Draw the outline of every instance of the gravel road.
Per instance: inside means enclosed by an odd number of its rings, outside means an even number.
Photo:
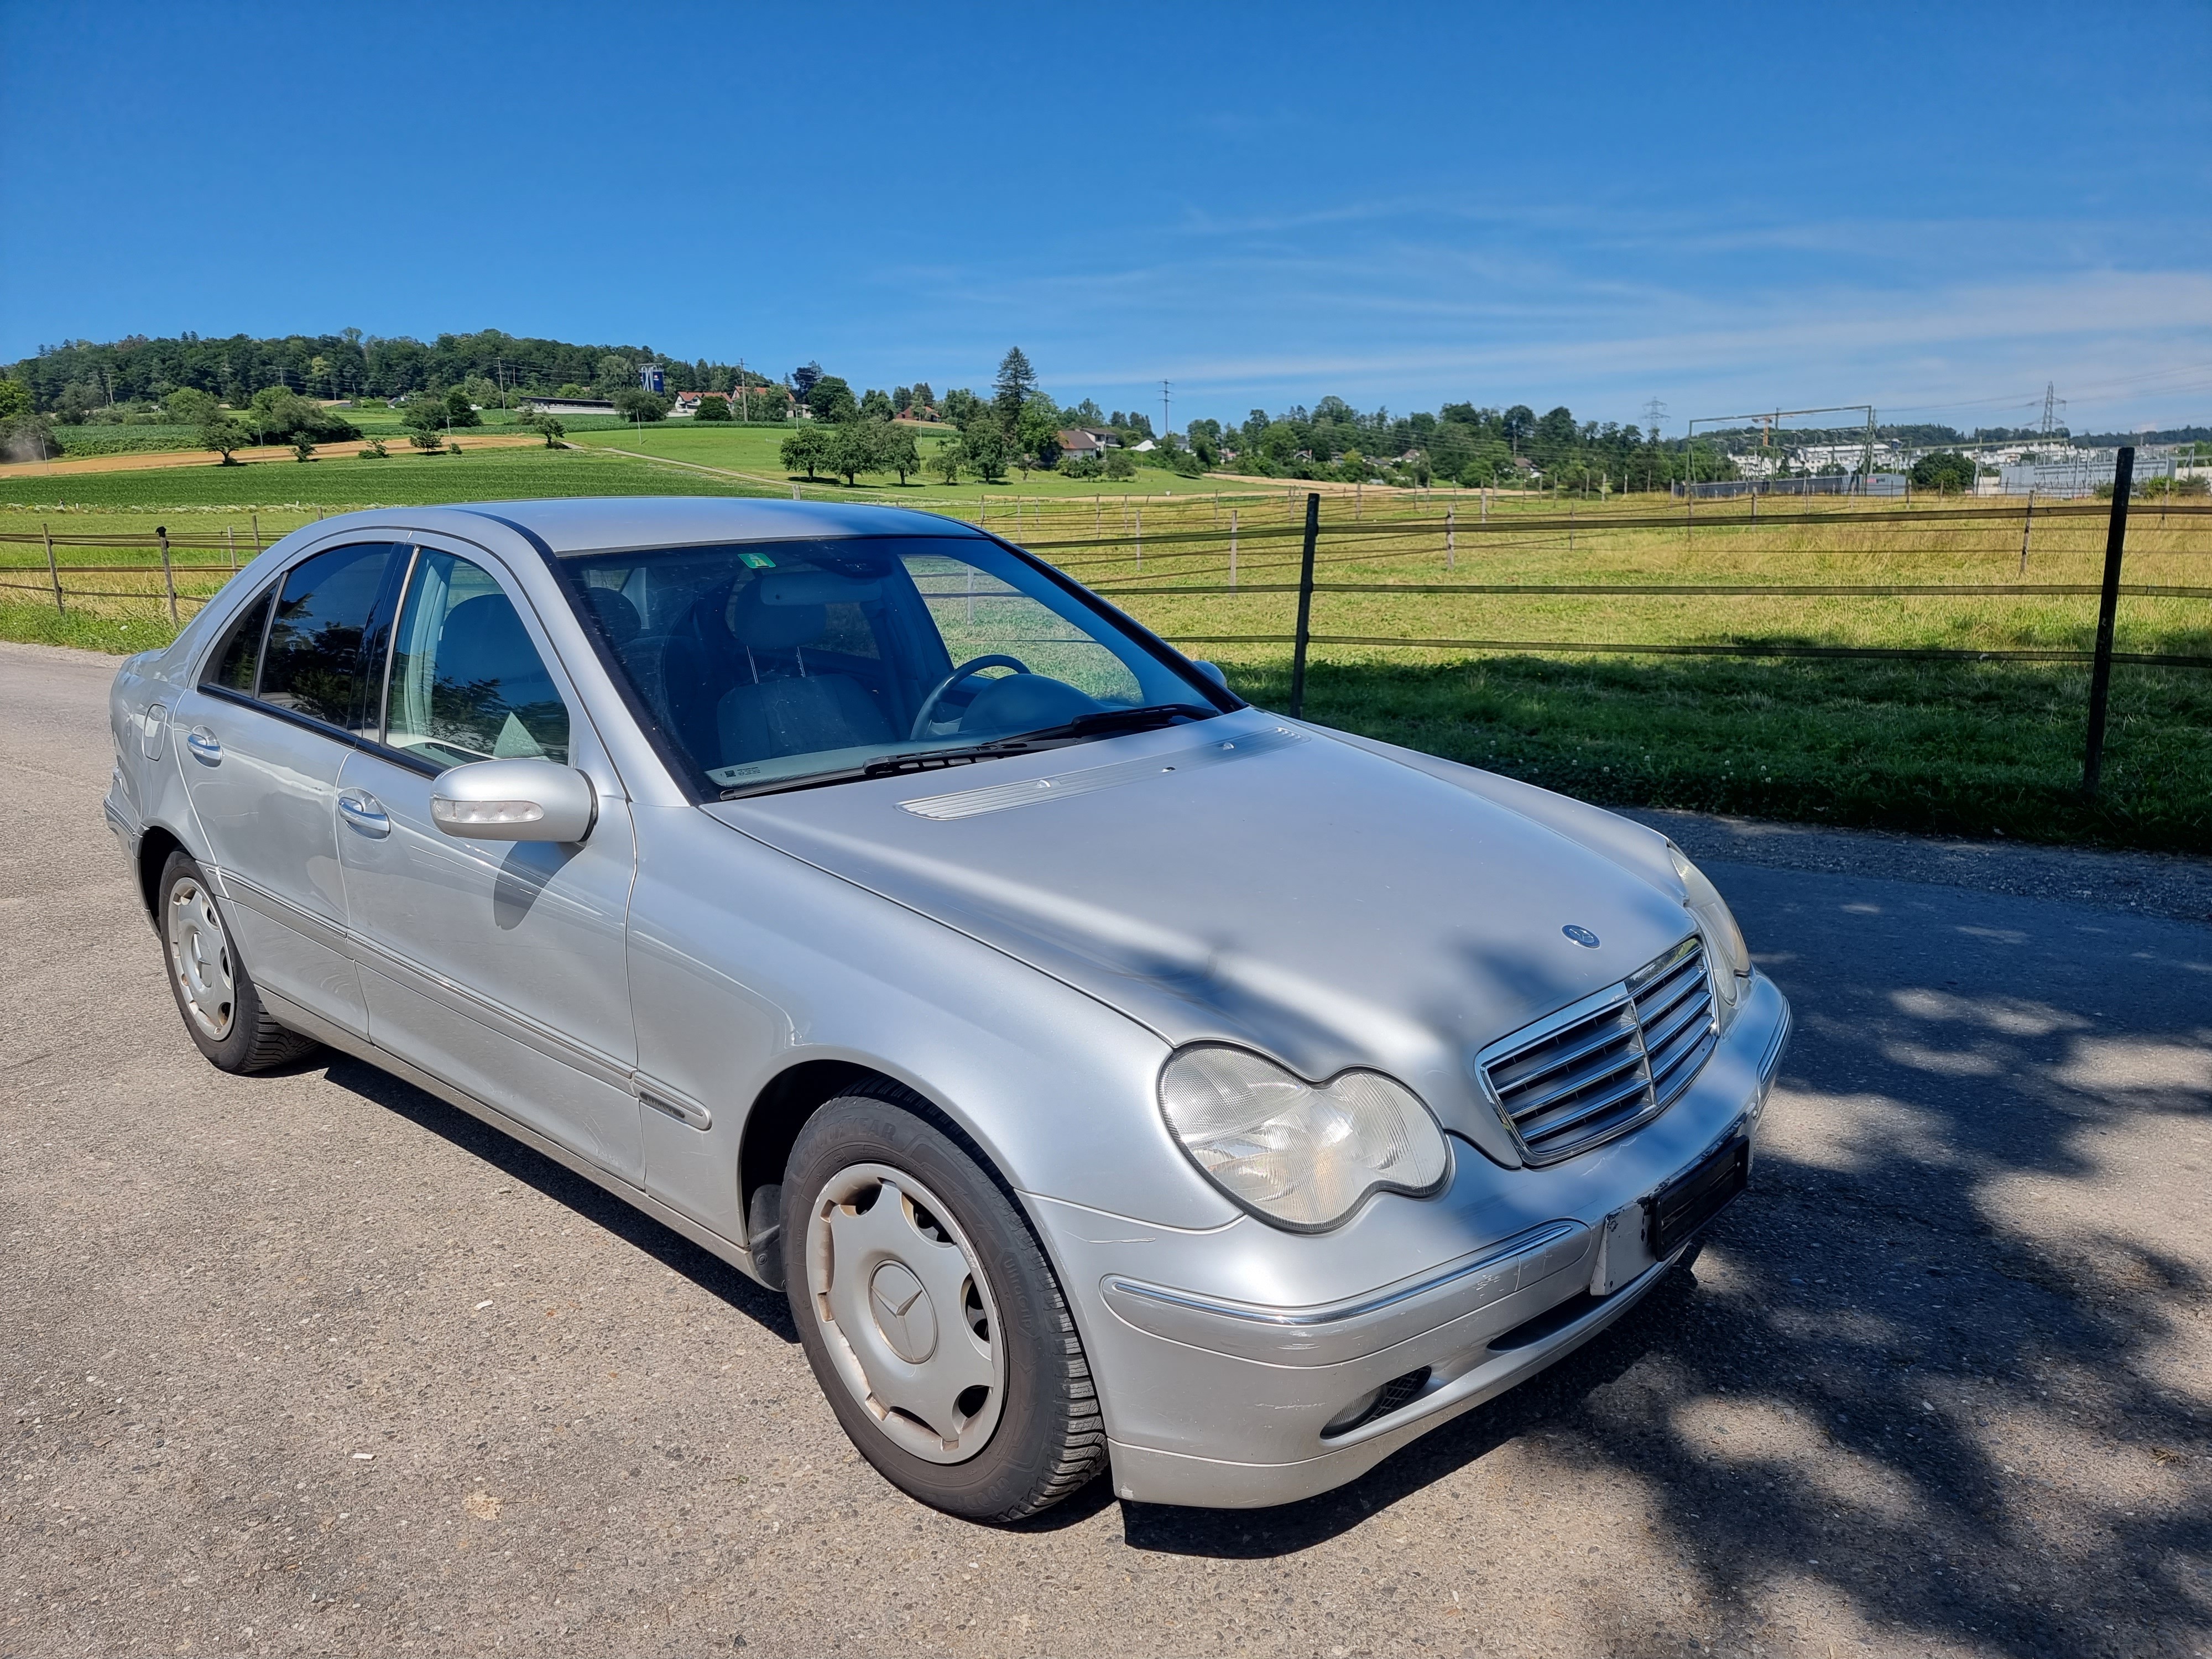
[[[2212,925],[2209,866],[1664,817],[1725,891],[1800,1016],[1751,1192],[1723,1218],[1700,1262],[1578,1355],[1330,1496],[1276,1511],[1218,1514],[1115,1504],[1102,1483],[1035,1525],[993,1532],[916,1507],[856,1460],[817,1392],[778,1300],[583,1182],[432,1099],[349,1060],[235,1079],[205,1066],[185,1038],[101,817],[106,659],[0,645],[0,964],[10,1017],[0,1029],[0,1379],[10,1435],[0,1460],[0,1654],[170,1652],[1264,1654],[2205,1656],[2212,1649]]]

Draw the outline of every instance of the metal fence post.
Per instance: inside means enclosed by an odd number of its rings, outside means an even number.
[[[1307,659],[1320,501],[1318,491],[1308,495],[1295,637],[1291,696],[1291,714],[1293,719],[1301,718]]]
[[[59,580],[53,544],[49,523],[42,520],[42,529],[50,576],[58,615],[65,615],[63,588]]]
[[[2082,784],[2084,795],[2094,798],[2099,788],[2106,721],[2114,629],[2135,451],[2131,445],[2118,449],[2092,680]]]
[[[179,625],[179,603],[174,580],[170,547],[165,527],[156,526],[155,532],[162,563],[168,612],[173,629]]]

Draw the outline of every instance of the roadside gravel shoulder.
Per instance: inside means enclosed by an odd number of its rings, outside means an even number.
[[[1872,830],[1851,830],[1671,811],[1622,808],[1621,815],[1666,833],[1694,860],[1743,864],[1773,869],[1867,877],[2083,904],[2141,915],[2191,921],[2212,921],[2212,859],[2185,855],[1937,838]]]

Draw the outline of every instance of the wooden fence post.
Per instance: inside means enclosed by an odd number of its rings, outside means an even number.
[[[58,615],[65,615],[63,588],[59,579],[50,524],[43,520],[41,525],[53,596]]]
[[[1233,591],[1237,585],[1238,511],[1233,506],[1231,509],[1229,548],[1229,586]]]
[[[1455,503],[1448,505],[1446,519],[1446,534],[1447,570],[1455,569]]]
[[[235,551],[234,526],[226,526],[226,540],[231,574],[234,574],[238,568]]]
[[[258,559],[263,550],[258,526],[258,512],[250,515],[251,530],[254,550],[254,556]]]
[[[2099,790],[2106,719],[2115,622],[2135,453],[2133,446],[2123,446],[2118,449],[2090,696],[2082,787],[2085,796],[2094,798]]]
[[[170,547],[165,527],[157,526],[155,531],[162,562],[168,612],[173,629],[179,625],[179,602],[174,580]]]
[[[2023,575],[2027,573],[2028,566],[2034,497],[2034,487],[2032,483],[2027,500],[2020,563],[2020,571]]]
[[[1135,507],[1134,525],[1135,573],[1140,574],[1142,568],[1142,507],[1140,503]]]
[[[1293,719],[1301,719],[1308,650],[1320,503],[1319,492],[1310,492],[1308,496],[1295,636],[1290,711]]]

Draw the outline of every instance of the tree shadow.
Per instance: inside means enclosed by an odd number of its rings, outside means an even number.
[[[1126,1505],[1124,1531],[1132,1547],[1209,1557],[1272,1559],[1309,1550],[1519,1437],[1547,1464],[1626,1483],[1704,1602],[1698,1613],[1660,1613],[1585,1558],[1560,1559],[1561,1583],[1631,1652],[1775,1644],[1778,1587],[1795,1585],[1892,1637],[2023,1655],[2200,1653],[2212,1602],[2212,1392],[2187,1369],[2209,1303],[2202,1216],[2161,1216],[2114,1170],[2150,1144],[2194,1167],[2212,1115],[2212,929],[1963,890],[1719,865],[1712,868],[1754,940],[1783,947],[1760,960],[1795,1001],[1799,1024],[1750,1191],[1716,1223],[1697,1284],[1680,1274],[1592,1344],[1529,1382],[1409,1446],[1338,1492],[1269,1511],[1205,1511]]]

